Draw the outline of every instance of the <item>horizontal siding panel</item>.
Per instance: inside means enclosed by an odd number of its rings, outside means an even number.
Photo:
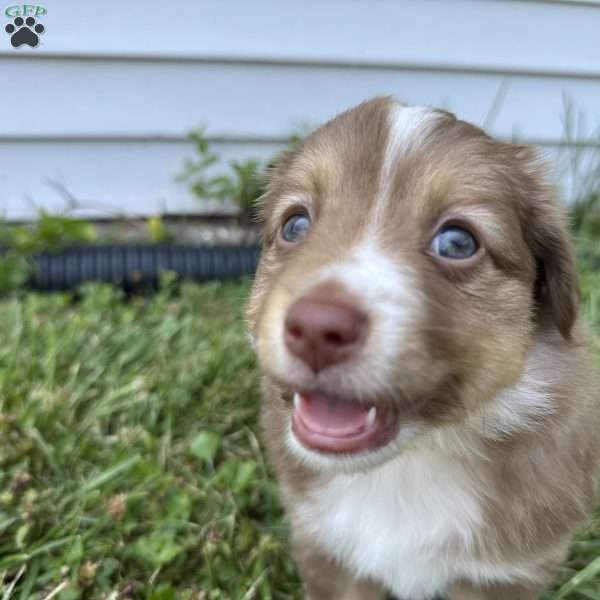
[[[47,181],[58,181],[85,204],[84,214],[101,217],[213,211],[214,205],[196,202],[184,185],[173,180],[191,149],[185,135],[203,123],[224,159],[271,156],[295,132],[315,126],[370,96],[390,94],[409,103],[442,106],[477,124],[486,124],[496,136],[542,144],[554,162],[556,175],[570,197],[579,191],[568,170],[568,152],[559,147],[564,137],[565,97],[587,118],[575,135],[584,166],[592,164],[600,149],[600,6],[581,2],[486,0],[309,0],[299,3],[270,0],[212,0],[173,4],[152,0],[134,0],[116,5],[68,0],[48,0],[41,46],[12,49],[6,35],[0,47],[0,72],[4,82],[0,115],[0,210],[11,219],[31,219],[39,207],[58,213],[66,208],[65,200]],[[493,120],[486,118],[498,100]]]
[[[33,218],[41,208],[52,213],[64,213],[70,206],[69,200],[52,184],[58,184],[82,204],[74,214],[102,218],[116,218],[122,215],[133,217],[160,213],[177,214],[197,214],[219,212],[224,208],[220,203],[201,202],[190,193],[187,184],[175,181],[176,175],[181,172],[184,160],[194,156],[193,147],[187,142],[170,143],[70,142],[0,143],[0,215],[10,220],[25,220]],[[280,145],[216,144],[212,148],[221,156],[223,163],[216,168],[225,169],[228,160],[250,158],[268,159],[280,149]]]
[[[505,0],[421,0],[306,0],[302,2],[276,2],[272,0],[209,0],[171,4],[156,0],[134,0],[113,5],[73,0],[47,0],[48,13],[43,19],[47,30],[38,49],[20,48],[21,53],[103,56],[108,55],[236,59],[270,61],[328,62],[332,61],[371,64],[400,64],[446,66],[489,70],[587,74],[598,75],[600,71],[600,9],[596,5],[547,3]],[[16,51],[8,46],[1,54],[8,55]]]
[[[189,130],[203,123],[208,125],[211,136],[245,140],[283,140],[304,124],[316,125],[349,107],[375,95],[391,94],[410,103],[435,105],[451,109],[464,119],[483,125],[501,87],[503,98],[491,127],[492,133],[509,138],[513,136],[548,143],[557,143],[564,135],[564,97],[572,97],[580,111],[588,115],[589,129],[578,132],[582,139],[591,138],[599,118],[600,80],[539,77],[507,77],[485,74],[426,72],[399,70],[263,65],[119,62],[47,61],[4,59],[0,63],[3,79],[14,84],[3,88],[2,101],[6,109],[0,112],[0,139],[43,136],[83,137],[90,136],[183,138]],[[22,94],[27,80],[35,82],[35,93]]]
[[[187,142],[160,143],[78,142],[62,142],[0,143],[0,190],[0,214],[10,220],[25,220],[34,218],[40,208],[55,213],[63,213],[73,206],[51,183],[57,183],[79,200],[80,206],[69,214],[102,218],[116,218],[123,215],[134,217],[160,213],[179,214],[199,214],[223,210],[222,204],[201,202],[191,195],[186,184],[175,181],[175,177],[181,170],[184,159],[194,156],[192,148]],[[255,144],[217,143],[213,146],[225,163],[232,159],[257,158],[268,160],[282,147],[276,144]],[[546,156],[553,160],[556,167],[556,177],[561,181],[566,197],[574,190],[568,166],[573,149],[550,147],[544,149]],[[583,148],[578,150],[584,167],[598,158],[597,150]]]
[[[596,7],[600,7],[600,0],[530,0],[533,2],[550,3],[572,5],[570,6],[577,5],[583,5],[587,6],[591,5]]]

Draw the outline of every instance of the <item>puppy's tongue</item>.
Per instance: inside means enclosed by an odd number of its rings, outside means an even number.
[[[306,395],[296,394],[294,401],[296,417],[300,419],[305,426],[314,433],[330,437],[341,438],[352,436],[358,434],[372,424],[375,410],[369,420],[369,414],[371,407],[315,393]]]

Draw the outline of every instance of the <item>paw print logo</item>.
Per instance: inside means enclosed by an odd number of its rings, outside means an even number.
[[[34,18],[30,16],[25,20],[20,16],[15,18],[12,24],[10,23],[6,25],[5,30],[7,34],[11,35],[11,45],[16,48],[25,44],[35,48],[39,42],[39,34],[44,33],[45,29],[43,25],[39,23],[37,25]]]

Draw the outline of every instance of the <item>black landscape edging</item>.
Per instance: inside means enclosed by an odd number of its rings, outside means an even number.
[[[128,289],[134,289],[158,286],[161,273],[167,271],[174,272],[183,279],[200,282],[212,280],[230,279],[253,274],[257,266],[260,249],[258,245],[224,246],[165,245],[99,245],[70,247],[57,252],[43,252],[33,256],[33,271],[27,287],[43,291],[71,290],[86,282],[101,282],[112,283]]]

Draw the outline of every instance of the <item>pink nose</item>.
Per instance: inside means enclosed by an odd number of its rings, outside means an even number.
[[[363,344],[368,327],[368,319],[365,313],[345,303],[319,298],[311,298],[310,296],[299,299],[290,307],[285,322],[285,342],[289,351],[310,367],[313,371],[317,372],[348,359],[358,351]]]

